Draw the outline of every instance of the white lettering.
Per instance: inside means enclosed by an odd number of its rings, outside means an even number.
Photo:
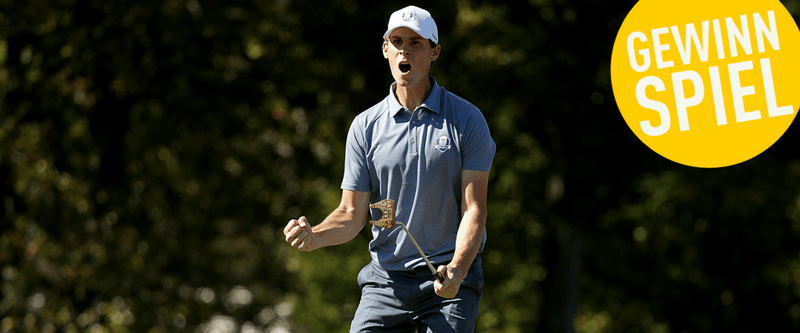
[[[772,117],[793,114],[794,110],[793,105],[787,105],[778,107],[777,104],[775,91],[771,68],[771,64],[769,58],[764,58],[760,60],[762,71],[762,75],[766,96],[769,117]]]
[[[741,84],[739,72],[747,70],[753,69],[753,61],[744,61],[746,62],[733,63],[728,65],[734,109],[737,122],[756,120],[761,118],[760,110],[752,111],[745,111],[743,97],[746,96],[755,94],[755,89],[753,85],[742,87]]]
[[[669,108],[662,102],[652,100],[647,97],[645,91],[647,86],[654,86],[656,92],[665,91],[665,84],[658,77],[652,76],[648,76],[643,78],[637,83],[636,90],[636,94],[637,100],[641,106],[658,112],[660,116],[660,124],[657,128],[652,126],[650,120],[644,120],[639,123],[644,133],[650,136],[660,136],[667,132],[670,126]]]
[[[670,29],[672,33],[683,64],[688,65],[691,60],[691,44],[694,43],[701,62],[706,62],[708,59],[708,48],[709,26],[709,21],[702,21],[702,44],[700,41],[695,27],[693,23],[686,24],[685,43],[682,40],[677,26],[671,26]]]
[[[739,30],[731,17],[726,17],[726,25],[731,56],[734,57],[738,56],[738,49],[735,44],[737,40],[747,55],[752,54],[752,48],[750,40],[750,35],[746,15],[740,15],[740,21],[743,29],[740,32]]]
[[[715,38],[716,44],[717,55],[720,60],[725,58],[724,48],[723,43],[721,32],[719,19],[715,19],[712,21]]]
[[[669,32],[669,28],[663,27],[665,28],[660,28],[651,30],[653,41],[656,63],[657,68],[659,69],[671,67],[674,65],[672,61],[663,61],[662,52],[670,49],[669,44],[661,44],[659,35]]]
[[[696,71],[684,71],[680,72],[672,73],[672,79],[678,119],[680,132],[689,130],[689,126],[687,112],[687,108],[698,105],[704,99],[704,85],[701,77]],[[694,89],[694,95],[686,99],[683,81],[688,80],[692,82]]]
[[[721,80],[718,66],[709,67],[709,69],[712,91],[712,96],[714,101],[715,107],[716,116],[718,125],[723,125],[727,124],[727,115],[726,115],[721,84]]]
[[[768,16],[769,28],[768,30],[761,16],[757,13],[753,13],[755,33],[757,41],[757,45],[759,53],[765,52],[764,37],[766,37],[774,51],[780,50],[778,35],[775,18],[774,11],[770,10],[767,14]]]
[[[628,51],[629,61],[633,70],[637,72],[642,72],[647,70],[650,66],[649,49],[646,48],[638,51],[639,54],[643,57],[644,61],[644,65],[639,65],[637,61],[634,46],[634,42],[636,38],[644,42],[648,41],[647,40],[646,36],[643,32],[635,31],[628,36],[627,41],[627,47]]]

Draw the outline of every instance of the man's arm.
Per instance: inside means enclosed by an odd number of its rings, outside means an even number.
[[[455,296],[459,289],[461,281],[466,277],[467,273],[479,250],[486,222],[487,212],[486,206],[489,171],[464,170],[461,177],[462,181],[462,202],[463,216],[457,234],[455,251],[453,259],[447,266],[441,266],[437,269],[446,279],[440,282],[436,280],[435,287],[436,293],[442,297],[451,298]]]
[[[363,192],[347,190],[343,190],[340,205],[322,222],[312,228],[304,216],[296,220],[291,220],[284,229],[285,238],[287,243],[302,251],[310,251],[322,247],[341,244],[351,240],[358,234],[367,222],[369,209],[369,201],[371,197],[371,192]]]

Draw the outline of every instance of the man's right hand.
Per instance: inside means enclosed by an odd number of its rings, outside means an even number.
[[[302,251],[310,251],[315,249],[315,236],[310,225],[304,215],[298,219],[291,219],[284,229],[285,240],[292,246]]]

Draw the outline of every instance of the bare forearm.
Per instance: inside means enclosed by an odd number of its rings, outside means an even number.
[[[317,243],[319,247],[331,246],[341,244],[351,240],[356,236],[364,226],[366,222],[366,214],[357,212],[355,209],[349,209],[342,207],[338,207],[322,222],[312,228],[313,232],[317,235]]]
[[[459,278],[463,279],[466,275],[479,250],[485,227],[486,219],[486,209],[476,207],[466,211],[463,216],[457,233],[455,253],[452,261],[449,266],[456,269]]]
[[[302,251],[310,251],[322,247],[340,244],[353,239],[364,226],[367,220],[370,192],[362,192],[343,190],[341,204],[324,220],[312,228],[304,216],[297,219],[291,219],[283,231],[286,242]]]

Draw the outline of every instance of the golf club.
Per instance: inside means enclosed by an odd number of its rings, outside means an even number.
[[[395,218],[395,202],[391,199],[385,199],[378,202],[371,204],[370,208],[380,209],[382,213],[381,219],[374,221],[370,221],[370,223],[379,227],[388,229],[392,229],[396,224],[400,224],[402,226],[409,238],[415,246],[431,271],[434,276],[441,282],[444,282],[444,277],[440,274],[439,274],[423,251],[407,228],[405,224],[401,222],[397,222]]]

